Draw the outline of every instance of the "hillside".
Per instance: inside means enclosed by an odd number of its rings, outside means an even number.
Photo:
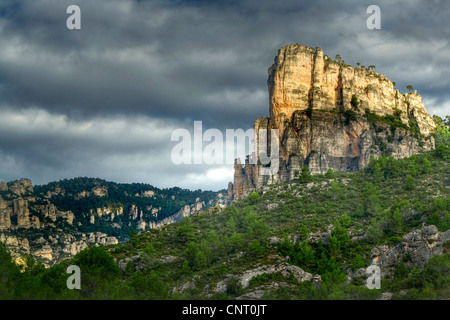
[[[30,180],[24,179],[7,183],[0,183],[0,241],[4,242],[19,264],[24,264],[25,257],[31,254],[34,258],[48,266],[73,256],[89,245],[109,245],[129,240],[131,231],[142,231],[172,223],[201,210],[216,206],[224,206],[228,201],[224,193],[198,190],[194,191],[178,188],[160,189],[147,184],[122,184],[91,178],[74,178],[33,187]]]
[[[324,174],[311,175],[305,165],[297,179],[265,187],[261,192],[253,192],[248,196],[217,212],[209,210],[185,219],[181,222],[133,235],[129,242],[103,247],[92,247],[84,250],[73,258],[46,269],[30,262],[25,272],[20,273],[2,246],[0,250],[0,298],[136,299],[415,299],[450,299],[450,140],[448,128],[441,127],[435,137],[438,144],[435,150],[399,160],[387,155],[372,160],[365,169],[350,173],[328,171]],[[81,290],[67,290],[65,268],[73,263],[82,269]],[[370,264],[381,267],[381,290],[365,288],[365,270]]]

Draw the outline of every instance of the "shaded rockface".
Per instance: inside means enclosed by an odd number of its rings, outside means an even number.
[[[410,269],[417,268],[423,269],[428,261],[436,255],[448,254],[449,251],[448,246],[450,239],[450,230],[443,232],[439,232],[436,226],[432,225],[428,226],[422,226],[422,228],[414,230],[403,236],[400,242],[393,246],[382,245],[374,247],[371,251],[371,266],[379,266],[382,278],[393,278],[396,268],[402,264]],[[367,274],[367,268],[360,268],[355,272],[351,272],[351,269],[347,269],[349,282],[356,277],[360,277]]]
[[[447,253],[450,251],[447,247],[450,240],[450,230],[443,232],[439,232],[436,226],[430,225],[406,234],[402,239],[400,243],[392,247],[389,247],[385,245],[376,247],[371,251],[373,265],[378,265],[382,271],[384,275],[393,275],[395,269],[399,264],[403,263],[409,268],[415,268],[413,267],[423,268],[426,262],[435,255]]]
[[[362,169],[369,163],[370,157],[378,157],[384,154],[391,155],[395,158],[403,158],[434,148],[434,138],[429,134],[435,131],[436,125],[426,110],[419,94],[415,92],[402,94],[388,78],[371,70],[356,68],[333,60],[324,55],[320,48],[315,49],[300,45],[290,45],[280,49],[272,66],[268,69],[269,111],[270,117],[258,118],[254,124],[256,145],[263,146],[259,151],[270,155],[270,134],[263,143],[258,143],[259,131],[263,129],[277,129],[279,133],[279,171],[273,175],[262,175],[262,164],[251,164],[247,158],[243,164],[237,158],[235,164],[234,183],[228,187],[235,200],[247,195],[254,190],[260,190],[264,185],[290,180],[296,177],[305,164],[313,174],[323,174],[329,169],[348,172]]]
[[[79,191],[73,193],[57,183],[51,187],[33,188],[32,182],[26,178],[8,183],[0,182],[0,241],[4,242],[17,264],[25,264],[26,256],[31,255],[46,266],[50,266],[62,260],[73,256],[88,246],[111,245],[127,240],[131,230],[142,231],[163,226],[177,221],[211,207],[217,206],[221,207],[227,204],[227,197],[218,192],[215,196],[202,199],[198,197],[191,203],[185,204],[184,199],[175,199],[182,196],[168,196],[157,189],[145,190],[145,184],[140,192],[132,195],[113,195],[118,184],[109,183],[109,188],[99,180],[91,179],[95,182],[90,186],[82,179],[73,180],[72,184],[78,184]],[[158,203],[166,207],[176,207],[178,203],[183,204],[179,206],[173,214],[167,213]],[[65,203],[72,210],[63,210],[57,206]],[[44,194],[35,189],[46,190]],[[86,210],[87,206],[94,207]]]

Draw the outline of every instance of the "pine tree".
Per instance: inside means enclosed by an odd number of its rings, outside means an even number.
[[[412,190],[414,189],[416,185],[415,184],[415,180],[412,175],[407,175],[405,179],[405,186],[406,190]]]
[[[300,174],[299,179],[300,183],[308,183],[312,181],[312,177],[308,167],[306,165],[302,167],[302,170]]]
[[[391,231],[396,235],[400,235],[402,231],[403,223],[403,219],[400,212],[399,208],[396,208],[393,213],[392,218]]]
[[[424,158],[423,163],[423,173],[427,173],[426,174],[431,172],[431,162],[426,158]]]

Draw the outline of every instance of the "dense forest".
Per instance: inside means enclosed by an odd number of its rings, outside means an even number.
[[[81,177],[80,178],[66,179],[40,186],[36,186],[34,189],[37,194],[44,195],[59,188],[65,191],[64,194],[57,194],[52,196],[52,202],[61,210],[69,210],[77,214],[81,214],[97,208],[116,205],[120,203],[125,205],[130,204],[134,204],[141,208],[146,208],[150,204],[156,208],[160,207],[163,214],[162,219],[177,212],[183,205],[195,203],[196,198],[200,198],[204,201],[214,200],[218,192],[197,190],[194,191],[177,187],[162,189],[157,188],[147,184],[140,183],[122,184],[106,181],[101,179]],[[101,196],[91,195],[86,197],[78,198],[77,195],[87,190],[91,190],[100,187],[105,187],[107,191],[107,196]],[[153,191],[156,195],[150,199],[139,195],[147,191]]]
[[[215,204],[219,192],[198,190],[194,191],[177,187],[162,189],[143,183],[133,183],[129,184],[109,182],[104,180],[95,178],[80,177],[72,179],[66,179],[34,187],[34,192],[37,197],[37,203],[46,195],[51,194],[50,200],[60,211],[70,211],[74,213],[77,220],[82,224],[77,226],[79,232],[102,232],[117,237],[121,240],[129,239],[130,232],[136,228],[135,221],[131,221],[128,212],[132,205],[136,206],[143,214],[146,221],[160,221],[174,214],[186,205],[195,203],[197,198],[205,202],[205,208]],[[108,208],[114,211],[121,206],[125,214],[119,217],[121,228],[113,228],[110,220],[96,219],[95,224],[90,223],[91,212],[96,212],[97,208]],[[89,192],[96,189],[103,191],[101,195]],[[151,214],[153,208],[158,208],[158,216]],[[154,196],[141,196],[147,192],[153,192]],[[226,190],[222,190],[223,194],[226,195]]]

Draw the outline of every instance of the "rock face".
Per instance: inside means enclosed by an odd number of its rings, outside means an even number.
[[[235,200],[247,195],[253,190],[260,190],[264,185],[293,179],[300,172],[303,165],[307,165],[311,172],[323,174],[329,169],[344,171],[356,171],[366,166],[372,156],[378,157],[384,154],[391,155],[395,158],[407,157],[434,148],[434,138],[429,134],[435,131],[436,125],[426,110],[419,94],[415,92],[402,94],[387,77],[370,70],[357,68],[334,61],[323,54],[320,48],[315,49],[300,45],[290,45],[280,49],[272,65],[268,71],[269,111],[270,117],[259,118],[254,122],[255,139],[258,143],[259,131],[275,129],[279,131],[279,171],[271,176],[261,174],[262,165],[251,164],[247,158],[243,164],[236,158],[233,186],[229,186]],[[266,141],[261,141],[259,151],[270,155],[271,139],[269,133]]]
[[[48,222],[56,222],[57,218],[61,218],[67,225],[72,225],[75,217],[73,213],[69,211],[59,211],[53,204],[48,201],[43,201],[46,203],[37,205],[32,200],[32,205],[29,204],[29,200],[20,197],[12,200],[5,200],[0,197],[0,231],[5,230],[36,229],[42,229],[43,225],[39,217]],[[30,210],[33,210],[37,215],[30,214]]]
[[[25,194],[27,193],[31,193],[33,192],[33,188],[31,180],[27,179],[22,179],[13,183],[9,186],[9,190],[16,194],[20,196]],[[7,186],[5,191],[8,190],[8,188]]]
[[[161,228],[162,227],[169,224],[181,221],[183,218],[191,216],[201,211],[205,208],[205,202],[199,200],[201,199],[197,198],[195,203],[190,205],[186,205],[173,215],[162,220],[157,222],[149,222],[147,226],[151,229]],[[144,230],[145,228],[146,224],[145,226],[144,224]]]
[[[246,288],[249,286],[251,280],[259,275],[279,273],[288,279],[292,275],[299,283],[306,282],[311,282],[317,286],[319,286],[321,282],[321,275],[316,275],[314,276],[311,274],[298,267],[285,262],[283,263],[259,266],[256,268],[244,271],[243,273],[238,276],[229,275],[223,280],[217,283],[213,290],[213,291],[218,292],[225,292],[227,289],[227,282],[231,279],[236,279],[244,290]],[[257,299],[261,299],[261,297],[265,290],[261,290],[260,295]],[[245,298],[244,296],[240,299],[247,299],[251,297]],[[259,290],[256,290],[258,294]]]
[[[90,245],[106,245],[119,243],[117,238],[100,232],[92,233],[84,233],[74,229],[73,224],[77,217],[70,211],[61,211],[48,199],[35,196],[31,180],[24,179],[7,184],[1,182],[1,190],[4,194],[0,198],[0,241],[5,243],[15,261],[25,261],[23,257],[31,255],[48,267],[64,259],[71,257]]]
[[[450,229],[445,232],[440,232],[433,224],[411,232],[405,235],[400,243],[394,247],[382,246],[375,247],[371,252],[372,258],[372,265],[378,265],[380,268],[384,276],[392,275],[394,270],[400,263],[404,263],[407,267],[411,268],[416,267],[423,268],[426,262],[435,255],[444,253],[450,251],[445,248],[445,243],[450,241]],[[408,260],[404,258],[409,257]]]
[[[72,234],[59,232],[49,236],[45,235],[38,237],[28,237],[33,240],[21,235],[14,235],[10,232],[2,232],[0,235],[0,241],[4,242],[14,259],[19,259],[31,255],[47,267],[51,266],[58,262],[71,257],[75,255],[90,245],[94,246],[116,244],[118,243],[117,239],[100,232],[92,233],[76,233]]]
[[[53,183],[53,187],[32,186],[31,180],[25,179],[8,183],[0,182],[0,241],[4,242],[15,260],[26,261],[24,257],[31,255],[46,266],[50,266],[62,260],[72,256],[89,246],[101,246],[115,244],[128,239],[131,230],[145,231],[151,228],[158,228],[215,206],[224,207],[231,199],[226,195],[219,193],[213,198],[202,198],[191,199],[179,206],[179,211],[166,213],[164,203],[176,200],[174,195],[167,199],[164,195],[152,190],[144,190],[137,193],[138,201],[134,203],[117,201],[118,199],[110,197],[108,201],[100,201],[99,198],[112,196],[120,186],[110,184],[112,191],[108,189],[106,184],[99,183],[83,185],[83,179],[76,180],[76,190],[69,184],[62,188],[58,183]],[[74,212],[58,208],[61,204],[61,199],[66,208],[73,208]],[[125,190],[121,198],[127,200],[127,194]],[[90,203],[89,207],[82,207],[83,203]]]

